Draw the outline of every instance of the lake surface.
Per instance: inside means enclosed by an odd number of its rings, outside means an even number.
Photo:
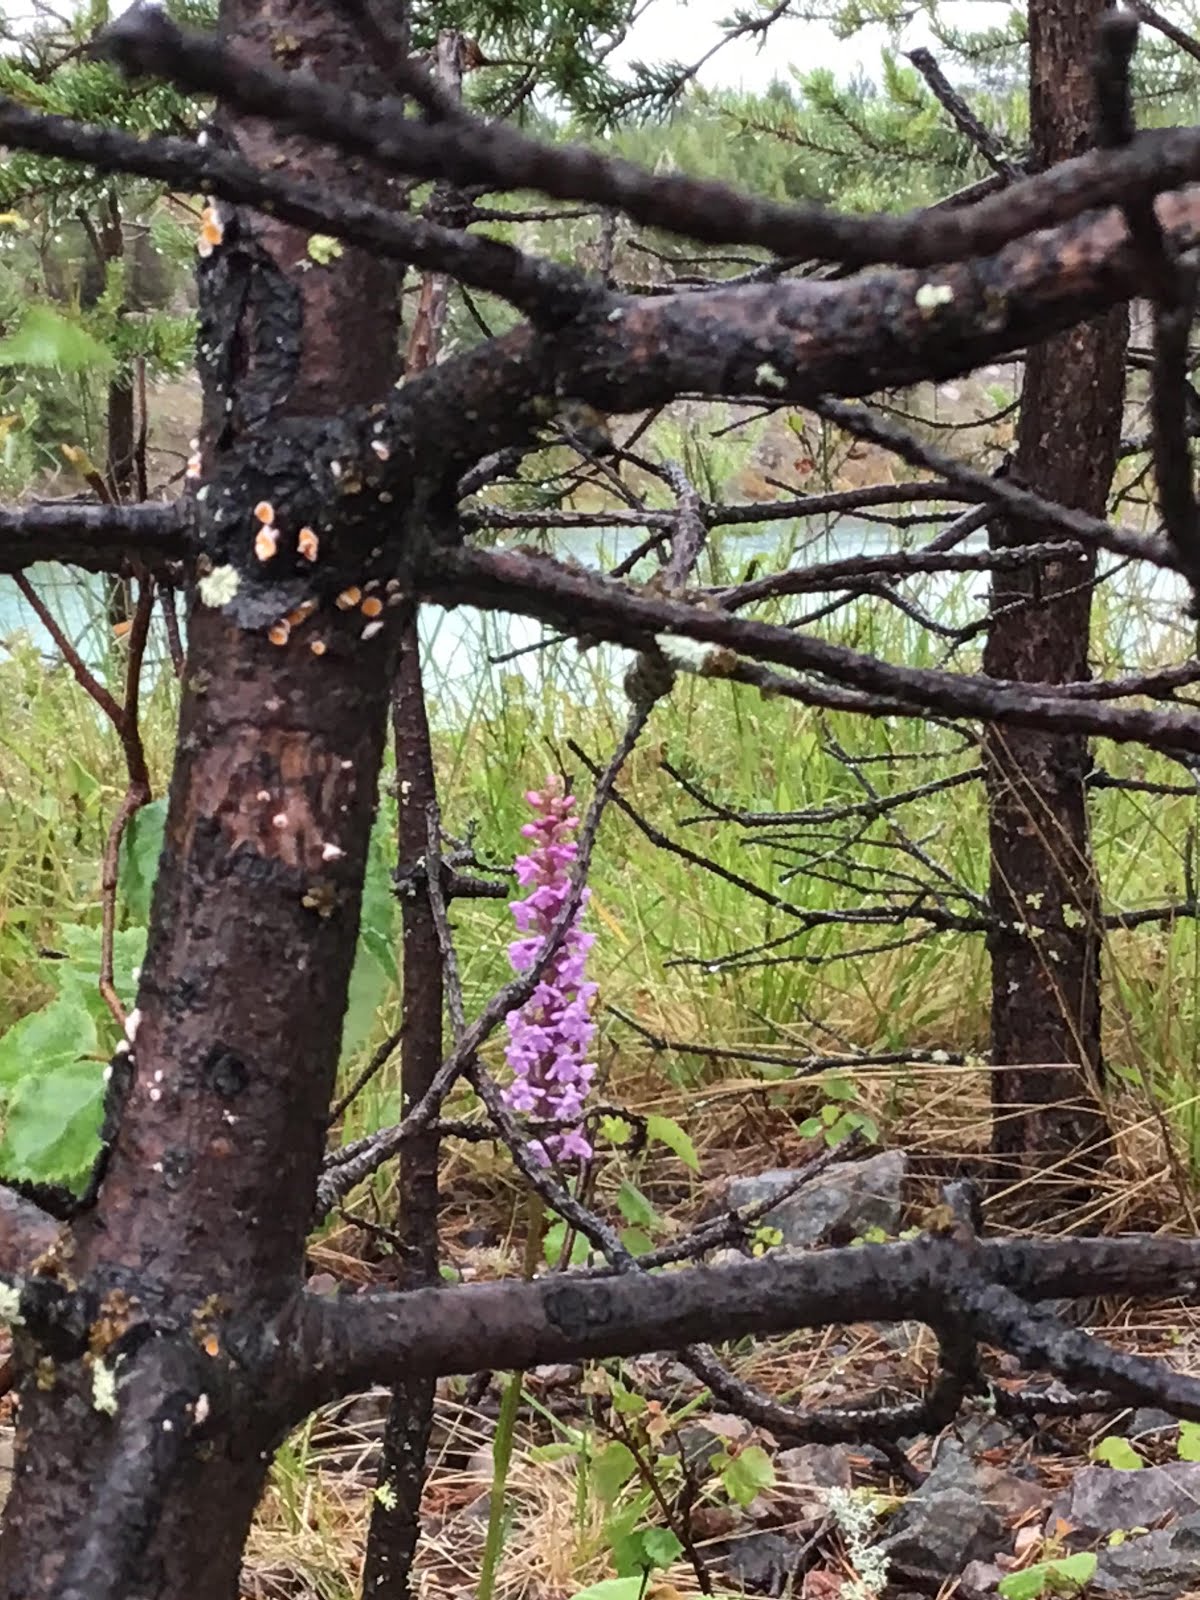
[[[484,613],[465,606],[449,611],[429,605],[420,618],[427,682],[440,717],[453,720],[489,699],[516,672],[535,694],[551,688],[584,702],[595,695],[598,681],[617,681],[631,658],[624,649],[607,645],[580,654],[571,641],[545,647],[554,633],[532,619],[507,613]],[[1106,655],[1117,665],[1184,656],[1195,650],[1194,630],[1185,620],[1186,587],[1175,573],[1112,561],[1113,570],[1101,590],[1104,621],[1102,636]],[[736,582],[753,559],[760,558],[760,573],[897,548],[896,532],[879,524],[842,517],[834,527],[792,522],[718,531],[697,572],[701,582]],[[30,579],[86,662],[95,667],[111,657],[99,579],[57,567],[31,568]],[[988,584],[987,573],[925,575],[904,581],[900,592],[938,620],[960,622],[983,612]],[[546,547],[598,570],[609,569],[643,541],[640,529],[558,531],[547,539]],[[58,659],[55,644],[10,578],[0,576],[0,657],[24,632],[49,659]],[[167,669],[166,646],[161,626],[154,627],[148,657],[149,671]],[[904,543],[911,548],[927,541],[940,524],[906,529]],[[811,594],[793,600],[794,613],[816,611],[829,595]],[[985,535],[977,533],[959,547],[965,550],[984,549]]]

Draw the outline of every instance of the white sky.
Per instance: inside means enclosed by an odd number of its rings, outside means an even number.
[[[765,89],[775,77],[787,80],[790,66],[805,71],[827,66],[844,80],[860,69],[876,77],[881,48],[888,43],[887,29],[867,28],[850,40],[838,41],[828,24],[787,19],[773,24],[762,45],[753,38],[738,39],[723,48],[702,70],[698,80],[707,87]],[[613,59],[618,64],[640,60],[681,60],[690,65],[721,37],[720,21],[738,10],[750,10],[754,0],[653,0]],[[943,0],[938,10],[945,24],[987,26],[1001,23],[1010,7],[999,0]],[[932,43],[924,13],[916,15],[899,35],[900,48],[907,50]]]
[[[886,31],[875,26],[846,41],[836,41],[828,24],[785,20],[773,25],[761,49],[753,39],[740,39],[721,50],[701,72],[699,81],[707,87],[766,88],[775,76],[786,79],[791,65],[805,71],[822,66],[830,67],[841,79],[850,77],[860,68],[875,76],[881,46],[887,42]],[[669,60],[691,64],[721,37],[720,21],[740,8],[749,9],[755,0],[651,0],[613,61],[617,66],[639,59],[649,62]],[[947,22],[961,25],[971,19],[982,26],[1002,19],[1009,7],[1001,0],[941,0],[939,11]],[[900,48],[909,49],[930,41],[924,16],[918,14],[901,33]],[[12,17],[29,14],[31,0],[0,0],[0,12]],[[112,14],[126,10],[131,0],[112,0]],[[913,12],[923,11],[923,0],[914,0]],[[69,10],[70,0],[63,0],[58,9]]]

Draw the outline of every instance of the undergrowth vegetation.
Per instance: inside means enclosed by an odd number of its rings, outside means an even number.
[[[903,876],[896,826],[937,864],[951,909],[966,913],[987,891],[987,836],[981,784],[965,780],[979,765],[979,750],[961,727],[823,713],[687,674],[660,710],[623,783],[637,810],[608,817],[595,859],[589,917],[601,1003],[601,1078],[636,1109],[688,1107],[692,1138],[727,1105],[757,1098],[800,1122],[826,1101],[824,1077],[795,1064],[807,1057],[844,1057],[855,1097],[885,1126],[922,1106],[916,1145],[937,1148],[948,1131],[930,1111],[940,1102],[959,1120],[950,1142],[986,1143],[987,954],[984,934],[930,930]],[[95,991],[100,935],[99,857],[123,784],[119,743],[59,661],[34,640],[7,594],[0,690],[4,710],[0,808],[0,1085],[10,1095],[32,1050],[54,1066],[9,1107],[0,1161],[18,1175],[75,1179],[88,1165],[101,1074],[116,1039],[115,1025]],[[556,643],[489,665],[514,650],[509,621],[465,612],[429,616],[425,650],[446,827],[493,863],[509,861],[524,818],[523,789],[555,769],[587,782],[569,742],[599,756],[624,718],[621,652]],[[1110,931],[1105,962],[1106,1055],[1129,1122],[1171,1133],[1181,1171],[1200,1162],[1198,952],[1194,921]],[[1181,768],[1131,745],[1096,748],[1097,772],[1170,785],[1163,797],[1103,786],[1093,794],[1094,842],[1109,919],[1190,898],[1196,808]],[[399,915],[391,878],[398,774],[386,768],[343,1053],[348,1083],[399,1019],[396,955]],[[133,820],[122,856],[116,987],[131,1002],[164,813],[178,689],[164,650],[148,670],[142,717],[157,799]],[[1131,671],[1180,657],[1171,603],[1115,588],[1097,606],[1095,655]],[[900,611],[863,599],[820,627],[828,636],[895,660],[938,662],[938,643]],[[467,1003],[481,1003],[506,977],[507,910],[503,901],[467,900],[456,905]],[[83,584],[59,591],[58,607],[92,661],[118,683],[123,645],[111,640],[97,593]],[[388,1065],[344,1114],[346,1139],[396,1120],[399,1082]],[[974,577],[904,589],[944,622],[969,618],[982,584]],[[727,582],[746,567],[746,542],[731,531],[715,542],[709,580]],[[842,814],[864,800],[863,773],[879,794],[930,790],[877,818]],[[763,815],[761,825],[735,827],[683,789],[680,779],[727,811]],[[915,1062],[853,1070],[855,1053],[912,1052]],[[862,925],[864,907],[910,908],[902,927]],[[79,1124],[59,1143],[63,1105],[76,1105]],[[803,831],[771,819],[795,813],[806,819]],[[795,527],[771,536],[798,543]]]

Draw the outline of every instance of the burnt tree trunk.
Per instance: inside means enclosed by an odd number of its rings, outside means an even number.
[[[436,801],[435,771],[425,702],[416,609],[407,607],[401,634],[401,657],[396,680],[393,721],[396,756],[398,809],[398,877],[401,885],[403,930],[401,1079],[404,1112],[427,1092],[442,1058],[443,1010],[443,968],[439,937],[428,889],[428,874],[440,865],[429,859],[428,816]],[[433,1415],[435,1381],[429,1376],[416,1376],[393,1391],[384,1430],[379,1494],[372,1507],[363,1578],[363,1596],[400,1598],[408,1593],[420,1526],[420,1508]],[[400,1155],[398,1232],[402,1247],[401,1286],[407,1289],[438,1281],[439,1233],[438,1199],[439,1135],[435,1127],[408,1141]]]
[[[1090,750],[1084,737],[993,726],[985,735],[993,907],[1005,926],[992,938],[993,1149],[1001,1182],[1020,1184],[1020,1200],[1028,1216],[1057,1214],[1087,1193],[1079,1178],[1097,1163],[1108,1131],[1095,1094],[1102,1080],[1099,895],[1089,837],[1086,784]],[[1026,364],[1014,467],[1020,481],[1067,505],[1103,515],[1111,484],[1122,418],[1128,313],[1123,306],[1036,346]],[[994,581],[992,618],[984,659],[985,671],[999,679],[1056,683],[1087,678],[1093,556],[1012,568]],[[1092,56],[1101,0],[1030,0],[1030,109],[1034,160],[1038,170],[1082,152],[1093,140]],[[1044,528],[1009,518],[993,526],[993,544],[1007,547],[1046,537]]]
[[[391,627],[364,643],[362,617],[333,611],[296,628],[282,649],[267,634],[273,587],[296,583],[298,523],[319,520],[321,561],[360,572],[379,530],[349,482],[322,516],[313,463],[329,450],[339,410],[383,400],[396,377],[396,268],[350,248],[318,268],[308,259],[304,232],[252,213],[224,214],[225,239],[201,270],[201,361],[205,382],[205,496],[197,511],[213,584],[192,599],[188,662],[166,832],[139,995],[132,1086],[97,1208],[78,1224],[64,1274],[102,1299],[84,1356],[15,1340],[22,1371],[16,1476],[0,1539],[0,1596],[5,1600],[235,1600],[243,1541],[287,1417],[278,1384],[263,1381],[262,1329],[299,1291],[354,948],[395,650]],[[339,9],[317,0],[222,0],[221,27],[249,56],[279,64],[278,39],[289,40],[288,65],[373,91],[382,85]],[[381,179],[326,149],[226,115],[225,134],[255,163],[380,193]],[[254,505],[274,504],[284,554],[265,567],[253,559]],[[234,588],[263,612],[262,626],[234,620],[220,598]],[[117,1401],[107,1402],[105,1371],[119,1382]]]

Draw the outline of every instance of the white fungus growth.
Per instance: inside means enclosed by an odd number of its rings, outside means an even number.
[[[755,374],[755,381],[758,387],[780,390],[786,388],[786,379],[771,362],[763,362],[757,368]]]
[[[384,623],[380,620],[375,620],[368,623],[363,629],[360,636],[364,640],[368,640],[376,636],[384,628]]]
[[[655,642],[662,653],[672,664],[689,671],[702,673],[715,652],[713,646],[686,636],[678,636],[664,633],[655,636]]]
[[[199,597],[204,604],[213,607],[220,607],[231,601],[237,594],[240,584],[240,576],[233,566],[227,564],[214,568],[211,572],[200,579],[198,586]]]
[[[92,1404],[95,1411],[114,1417],[118,1408],[116,1371],[101,1360],[96,1360],[93,1366],[92,1377]]]
[[[955,298],[953,288],[947,284],[936,285],[932,283],[924,283],[916,291],[915,302],[918,310],[927,316],[942,306],[951,303]]]
[[[135,1007],[128,1015],[125,1022],[125,1032],[127,1040],[132,1044],[136,1039],[137,1033],[142,1019],[142,1015],[139,1009]]]
[[[325,843],[322,849],[322,860],[326,862],[331,862],[342,859],[346,852],[340,847],[333,843]]]
[[[13,1326],[19,1326],[23,1320],[20,1311],[20,1290],[15,1286],[0,1282],[0,1325]]]

